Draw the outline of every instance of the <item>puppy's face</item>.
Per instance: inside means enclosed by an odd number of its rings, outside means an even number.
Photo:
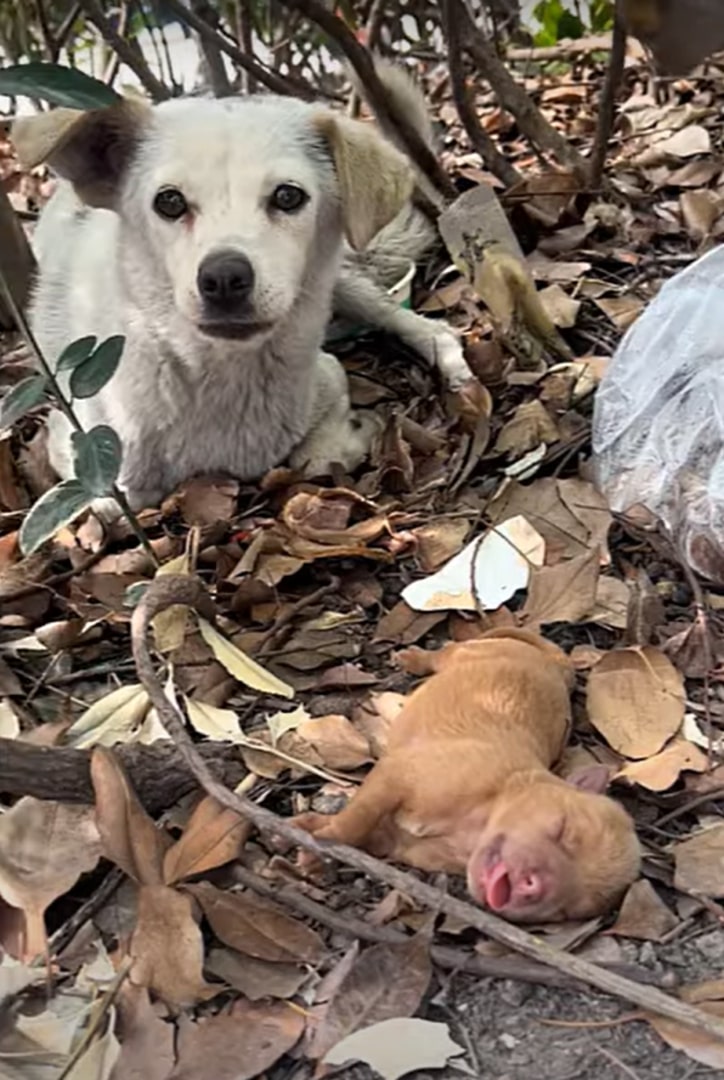
[[[556,780],[536,783],[499,800],[467,865],[468,888],[474,899],[513,922],[531,922],[589,918],[603,913],[612,907],[639,873],[640,851],[632,822],[622,807],[604,795],[591,793]]]
[[[121,210],[125,224],[142,229],[144,240],[163,263],[178,312],[206,336],[249,340],[269,334],[304,297],[311,265],[333,264],[341,244],[342,224],[332,161],[305,111],[260,103],[186,102],[155,110],[153,135],[142,142],[124,189]]]

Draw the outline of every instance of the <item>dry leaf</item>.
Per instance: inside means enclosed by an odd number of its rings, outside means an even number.
[[[297,962],[316,963],[325,955],[326,950],[319,935],[302,923],[293,919],[267,903],[255,900],[245,893],[222,891],[207,883],[185,886],[185,891],[191,893],[201,906],[205,916],[220,940],[238,951],[259,959],[289,963]]]
[[[240,727],[236,713],[229,709],[223,709],[195,699],[186,697],[184,701],[189,721],[195,730],[199,733],[214,741],[239,743],[244,741],[245,737]]]
[[[512,418],[503,427],[495,443],[495,452],[502,454],[507,454],[509,458],[514,459],[537,447],[542,443],[547,444],[557,442],[560,436],[557,425],[540,401],[534,400],[517,407]]]
[[[219,988],[205,983],[202,974],[204,949],[202,935],[193,913],[193,901],[191,897],[163,885],[142,885],[138,893],[138,921],[130,942],[129,952],[134,961],[130,976],[131,983],[149,988],[169,1005],[180,1008],[190,1007],[216,994]]]
[[[146,989],[127,982],[120,989],[117,1003],[120,1015],[120,1024],[122,1035],[121,1051],[110,1080],[165,1080],[175,1061],[174,1046],[174,1025],[160,1018],[152,1006]]]
[[[710,235],[714,224],[724,208],[721,195],[714,191],[708,189],[683,192],[680,197],[680,204],[683,221],[690,236],[696,241],[702,241]]]
[[[433,573],[462,549],[466,537],[470,529],[470,522],[465,519],[433,521],[412,531],[416,542],[416,557],[422,571],[426,573]]]
[[[600,533],[591,538],[588,527],[583,519],[578,517],[563,499],[561,482],[551,478],[539,478],[528,486],[515,481],[508,483],[488,506],[487,511],[492,523],[498,525],[510,518],[520,515],[524,516],[544,539],[547,564],[553,564],[563,558],[569,558],[586,554],[591,546],[598,544]]]
[[[553,566],[546,566],[534,570],[531,576],[526,602],[521,612],[522,621],[529,629],[536,630],[542,625],[557,622],[573,622],[586,621],[594,609],[600,562],[598,551],[595,549],[588,554],[579,556]]]
[[[335,770],[350,770],[359,768],[372,760],[368,741],[344,715],[330,715],[322,717],[304,719],[296,727],[297,736],[311,745],[319,756],[324,767]]]
[[[706,754],[696,746],[684,739],[676,739],[660,752],[647,759],[626,764],[614,778],[624,779],[653,791],[661,792],[667,790],[675,784],[683,771],[705,772],[708,764]]]
[[[619,330],[623,332],[631,326],[642,312],[644,306],[643,301],[635,297],[625,296],[596,299],[596,304]]]
[[[692,892],[716,898],[724,896],[724,824],[716,824],[675,845],[674,849],[675,869],[674,886],[685,892]]]
[[[210,953],[206,962],[206,971],[221,979],[228,985],[239,991],[247,998],[253,1001],[269,998],[288,999],[294,996],[308,979],[308,972],[303,968],[296,965],[257,959],[246,954],[240,954],[225,948],[213,948]]]
[[[575,324],[582,301],[571,299],[559,284],[555,283],[538,292],[538,296],[548,316],[555,326],[562,328],[572,328]]]
[[[284,1054],[291,1050],[298,1041],[304,1029],[304,1015],[283,1002],[256,1004],[239,999],[235,1002],[230,1013],[213,1015],[194,1022],[186,1018],[180,1027],[177,1065],[167,1080],[211,1080],[209,1069],[212,1064],[214,1080],[250,1080],[263,1074]]]
[[[327,1053],[324,1059],[325,1064],[342,1065],[347,1062],[360,1061],[368,1065],[385,1080],[398,1080],[409,1073],[425,1069],[443,1068],[465,1051],[450,1038],[448,1024],[415,1018],[398,1017],[375,1023],[344,1038]]]
[[[717,1070],[724,1069],[724,1041],[708,1034],[694,1030],[671,1019],[648,1013],[642,1014],[661,1038],[670,1046],[685,1053],[693,1060]],[[704,1011],[719,1017],[724,1017],[724,1002],[718,1001],[703,1002],[699,1007]]]
[[[91,808],[69,805],[25,797],[0,816],[0,895],[8,904],[23,911],[26,918],[25,955],[31,957],[44,954],[46,947],[44,913],[49,905],[73,886],[82,873],[90,871],[96,865],[101,854],[101,844]]]
[[[113,691],[91,705],[71,726],[67,732],[67,742],[78,749],[86,749],[92,746],[110,746],[116,743],[130,741],[140,726],[150,707],[150,701],[146,692],[140,684],[130,684]]]
[[[251,824],[232,810],[223,807],[210,796],[205,796],[197,806],[188,822],[180,839],[165,852],[163,864],[163,880],[165,884],[173,884],[185,878],[222,865],[235,859],[251,831]]]
[[[648,880],[640,879],[629,888],[625,896],[617,919],[610,932],[620,936],[642,940],[657,941],[678,925],[678,919],[663,901]]]
[[[96,821],[103,846],[103,854],[117,865],[130,877],[141,884],[156,885],[163,881],[163,865],[164,853],[171,843],[170,837],[156,826],[139,801],[121,764],[111,752],[97,747],[91,754],[91,775],[96,801]]]
[[[185,638],[189,615],[189,608],[184,605],[172,605],[156,615],[152,622],[155,644],[158,651],[162,653],[171,652],[182,647]],[[188,552],[183,554],[165,563],[156,572],[156,577],[172,574],[185,576],[190,574],[190,563]]]
[[[239,485],[237,481],[225,478],[205,477],[195,477],[185,483],[183,487],[164,501],[162,507],[163,516],[170,516],[174,513],[180,513],[188,525],[210,526],[220,522],[228,522],[234,517],[239,491]]]
[[[325,1008],[317,1012],[316,1021],[308,1032],[307,1055],[313,1059],[325,1058],[331,1048],[354,1032],[384,1020],[413,1014],[419,1006],[431,979],[431,965],[429,957],[429,945],[419,936],[399,945],[376,944],[362,952],[351,964],[343,959],[342,964],[343,977],[332,993],[324,996]]]
[[[543,564],[545,546],[543,539],[524,517],[518,516],[507,520],[471,542],[436,574],[408,585],[403,591],[403,599],[417,610],[476,610],[480,607],[495,610],[521,589],[527,586],[531,570]],[[476,595],[474,599],[472,592],[473,579]]]
[[[416,611],[403,600],[399,600],[391,610],[380,619],[372,642],[390,642],[395,645],[410,645],[416,642],[447,617],[445,612],[429,612],[421,613]]]
[[[293,688],[279,679],[241,651],[232,643],[225,638],[206,620],[199,618],[199,626],[203,639],[212,651],[215,657],[232,676],[245,685],[264,693],[290,698],[295,697]]]
[[[663,653],[651,646],[642,648],[634,647],[613,651],[601,659],[589,676],[587,696],[589,719],[613,749],[629,758],[640,759],[657,753],[680,728],[685,713],[685,693],[682,678]]]

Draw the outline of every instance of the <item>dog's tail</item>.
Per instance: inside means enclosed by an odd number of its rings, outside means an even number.
[[[398,282],[412,263],[419,263],[431,250],[439,239],[436,228],[424,213],[410,202],[395,219],[378,234],[363,252],[355,253],[354,261],[381,284],[390,287]],[[394,100],[398,110],[402,112],[430,148],[434,150],[434,134],[426,102],[418,84],[406,68],[375,55],[374,62],[377,75],[387,92]],[[361,84],[354,73],[349,75],[356,92],[372,107]],[[405,149],[394,131],[383,128],[384,133],[405,153]]]

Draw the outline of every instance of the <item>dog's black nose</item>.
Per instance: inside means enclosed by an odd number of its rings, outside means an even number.
[[[228,312],[243,307],[248,301],[254,285],[254,271],[251,263],[245,255],[232,250],[220,250],[205,257],[200,264],[197,276],[197,286],[200,294],[207,305]]]

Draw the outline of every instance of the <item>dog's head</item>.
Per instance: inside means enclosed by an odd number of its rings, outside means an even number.
[[[16,123],[13,135],[22,162],[30,166],[46,160],[59,175],[70,181],[85,204],[117,211],[123,223],[123,245],[134,247],[162,276],[178,313],[206,335],[250,340],[265,335],[307,301],[319,304],[319,289],[330,291],[343,234],[354,249],[361,249],[399,212],[412,191],[412,174],[407,160],[368,125],[302,102],[268,96],[252,99],[172,101],[153,108],[132,99],[85,113],[61,109]]]

